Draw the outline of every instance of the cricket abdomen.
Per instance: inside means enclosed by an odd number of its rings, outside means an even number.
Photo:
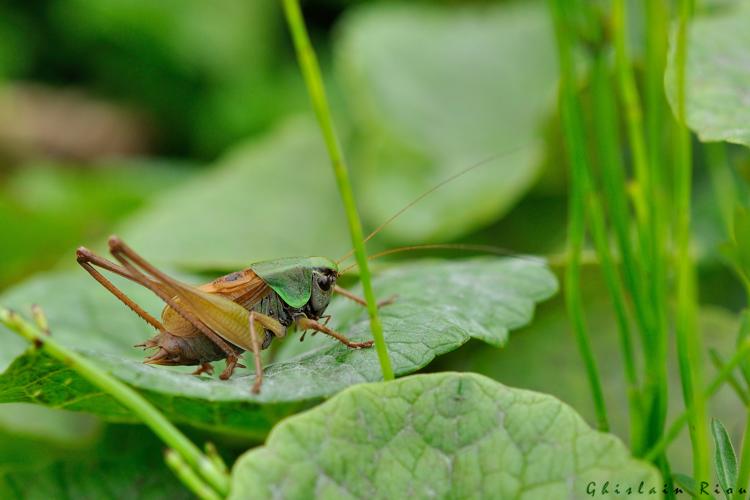
[[[150,364],[168,365],[172,366],[181,365],[197,365],[220,360],[226,358],[226,353],[217,345],[200,332],[196,336],[184,337],[173,335],[167,332],[160,332],[142,345],[148,348],[158,348],[158,351],[151,356],[146,358],[144,362]]]
[[[170,307],[166,306],[162,312],[162,322],[167,331],[159,333],[142,346],[159,349],[144,361],[149,364],[172,365],[196,365],[226,359],[226,353],[191,323]],[[293,321],[296,310],[287,305],[274,291],[269,289],[261,298],[253,303],[242,303],[242,298],[239,293],[235,301],[250,311],[254,311],[275,318],[284,326],[289,326]],[[266,331],[264,336],[261,340],[263,349],[269,348],[274,336],[272,332]],[[233,346],[238,354],[242,353],[243,349]]]

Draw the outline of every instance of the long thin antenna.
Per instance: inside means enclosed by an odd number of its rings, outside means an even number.
[[[476,244],[447,243],[445,244],[425,244],[404,246],[385,250],[368,256],[368,260],[372,260],[389,255],[410,251],[425,250],[435,250],[440,249],[474,251],[497,255],[507,256],[541,264],[546,261],[542,258],[519,254],[511,250],[496,246]],[[344,274],[358,265],[355,263],[345,268],[340,274]]]
[[[363,241],[366,243],[387,226],[402,214],[426,197],[439,189],[445,185],[462,176],[501,157],[504,157],[530,147],[534,143],[532,143],[521,146],[497,153],[485,158],[454,174],[445,179],[422,194],[395,213],[368,235]],[[353,255],[354,249],[347,252],[344,256],[337,260],[337,263],[341,263]]]

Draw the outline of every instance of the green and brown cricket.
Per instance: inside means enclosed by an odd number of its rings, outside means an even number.
[[[138,315],[158,331],[154,337],[136,346],[157,350],[143,361],[148,364],[199,366],[194,374],[213,373],[212,362],[226,359],[226,367],[219,377],[224,380],[230,378],[242,353],[247,350],[253,354],[255,367],[255,381],[252,387],[254,394],[260,391],[263,375],[260,351],[269,347],[274,338],[284,338],[290,328],[325,333],[353,350],[373,346],[373,341],[355,342],[325,325],[330,316],[323,316],[333,293],[338,293],[362,305],[367,305],[363,299],[338,286],[339,269],[337,263],[325,257],[286,258],[255,263],[240,271],[230,273],[200,286],[187,284],[173,278],[153,266],[116,236],[109,238],[109,251],[119,264],[99,256],[84,247],[77,248],[77,262],[95,279]],[[131,280],[149,289],[166,303],[159,320],[148,313],[98,271],[97,267]]]
[[[275,338],[284,338],[291,328],[324,333],[352,349],[370,348],[374,341],[355,342],[327,326],[328,316],[324,315],[334,292],[366,307],[365,300],[336,285],[340,274],[336,261],[323,257],[286,258],[255,263],[240,271],[230,273],[200,286],[183,283],[167,275],[149,263],[114,235],[109,240],[110,253],[119,263],[112,262],[81,246],[77,251],[77,261],[88,273],[127,306],[158,331],[154,337],[136,346],[157,350],[145,359],[146,364],[199,366],[194,374],[213,373],[212,362],[226,359],[226,367],[219,377],[224,380],[230,378],[243,352],[250,351],[254,356],[255,376],[252,392],[259,393],[264,373],[259,352],[269,347]],[[96,268],[101,268],[133,281],[149,289],[166,303],[159,320],[152,316],[119,289]],[[507,151],[485,159],[453,175],[421,195],[396,213],[366,237],[365,242],[426,196],[458,177],[512,151]],[[507,251],[488,246],[453,245],[453,247],[507,255]],[[418,248],[446,248],[452,245],[424,245],[388,250],[372,257]],[[377,305],[381,306],[393,301],[393,297]]]

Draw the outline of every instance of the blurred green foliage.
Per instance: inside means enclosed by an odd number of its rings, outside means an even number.
[[[24,302],[56,295],[55,325],[74,339],[75,314],[88,307],[90,324],[82,347],[140,360],[142,353],[128,346],[145,335],[144,324],[74,267],[73,250],[80,243],[101,249],[107,233],[116,232],[156,263],[208,274],[239,268],[257,259],[304,254],[342,255],[350,245],[340,203],[300,77],[277,0],[162,1],[130,0],[40,0],[31,2],[0,2],[0,82],[41,82],[53,89],[72,88],[145,114],[157,138],[147,158],[69,160],[40,152],[18,159],[6,159],[0,140],[0,289],[27,280],[4,297],[23,291]],[[373,229],[407,203],[452,174],[495,154],[500,156],[424,199],[369,244],[372,250],[431,241],[487,244],[556,256],[563,244],[566,219],[565,168],[554,101],[557,72],[551,30],[544,6],[531,2],[426,1],[405,3],[334,0],[305,1],[305,14],[321,59],[342,140],[348,152],[358,201],[367,229]],[[100,498],[140,481],[142,495],[180,497],[184,490],[162,466],[160,447],[145,428],[102,426],[96,419],[18,405],[2,405],[0,415],[0,497],[14,498],[19,484],[35,482],[28,496],[44,497],[59,491]],[[724,167],[709,155],[696,154],[694,238],[700,258],[702,320],[712,346],[729,356],[737,326],[731,312],[746,302],[737,281],[719,265],[719,243],[726,241],[731,264],[747,277],[750,242],[747,213],[740,211],[729,224],[716,200],[747,202],[748,154],[745,148],[729,147]],[[504,383],[554,394],[592,420],[583,370],[569,334],[561,299],[539,309],[535,323],[515,337],[504,352],[473,341],[429,368],[478,371]],[[740,96],[749,71],[736,33],[744,18],[703,21],[699,29],[714,38],[694,37],[696,74],[717,77],[705,92],[691,94],[691,123],[703,138],[727,138],[746,144],[745,136],[730,133],[746,108],[724,99],[716,106],[717,89],[730,96]],[[595,269],[584,275],[585,302],[617,435],[626,437],[624,384],[610,303]],[[721,391],[713,409],[736,438],[740,404],[730,391]],[[3,367],[21,350],[22,343],[1,331]],[[60,477],[71,475],[98,477],[115,468],[121,472],[105,485],[86,480],[76,486]],[[57,265],[79,274],[72,283],[43,272]],[[674,463],[686,470],[687,440],[673,448]],[[138,301],[155,305],[147,290],[128,289]],[[729,183],[716,182],[715,167],[732,170]],[[736,63],[727,74],[712,66],[731,56]],[[704,14],[726,17],[729,0]],[[582,70],[580,93],[588,100],[588,75]],[[226,440],[224,447],[245,447],[246,441]],[[464,296],[453,305],[470,304],[473,296]],[[86,293],[75,291],[80,282],[88,283]],[[637,19],[630,29],[643,30]]]
[[[148,162],[137,165],[104,167],[94,169],[52,164],[27,164],[7,175],[0,186],[0,227],[4,231],[0,254],[0,288],[59,261],[63,253],[70,260],[73,256],[71,250],[81,243],[102,237],[116,221],[144,205],[149,198],[161,190],[179,184],[190,172],[157,162]]]

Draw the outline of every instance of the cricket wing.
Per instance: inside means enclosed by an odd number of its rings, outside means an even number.
[[[177,303],[182,307],[186,308],[201,322],[208,328],[227,341],[245,350],[252,350],[252,343],[249,328],[249,311],[229,297],[221,293],[209,292],[199,287],[186,284],[166,276],[161,276],[167,280],[166,286],[174,295]],[[259,330],[263,331],[262,326],[255,325]]]
[[[228,274],[199,287],[202,291],[210,293],[219,294],[232,300],[249,310],[271,291],[271,287],[250,268],[244,270]]]

